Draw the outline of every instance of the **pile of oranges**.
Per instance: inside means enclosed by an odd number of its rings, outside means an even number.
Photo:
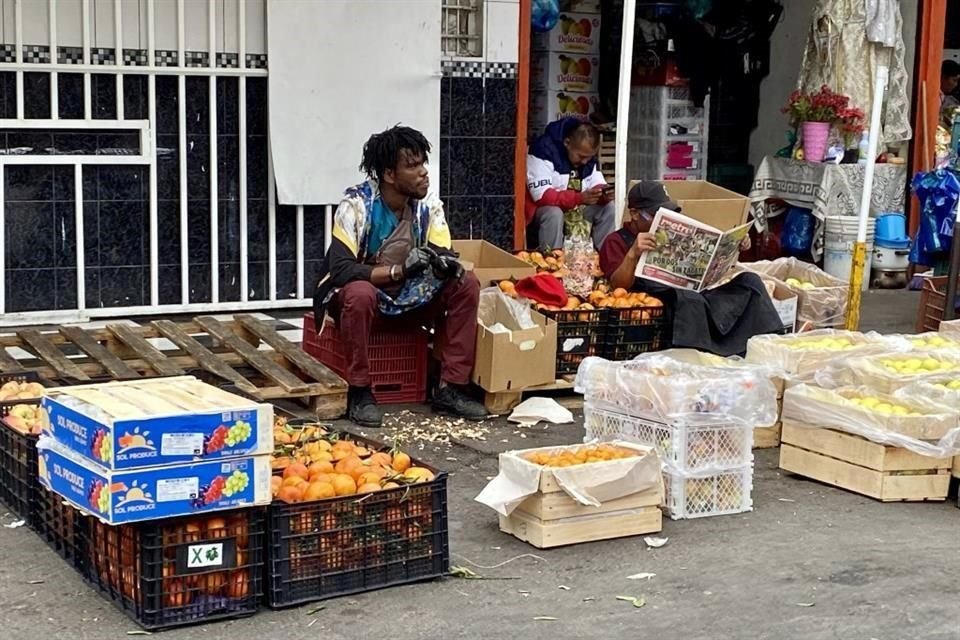
[[[606,444],[600,444],[580,447],[574,447],[554,450],[550,452],[544,451],[524,453],[522,459],[537,465],[549,467],[565,467],[609,461],[639,456],[640,452],[629,448]]]
[[[323,430],[323,437],[316,437],[306,442],[298,441],[291,452],[287,443],[277,443],[280,455],[274,453],[274,474],[271,479],[272,495],[277,499],[287,503],[298,503],[352,495],[363,495],[406,485],[427,482],[434,480],[434,473],[427,468],[415,466],[409,455],[400,451],[377,451],[364,444],[328,435]],[[286,435],[297,427],[283,426]]]
[[[565,277],[568,272],[563,249],[556,249],[543,252],[535,251],[531,252],[521,251],[516,254],[517,258],[535,267],[539,273],[548,273],[554,275],[559,278]],[[593,252],[592,259],[592,275],[595,277],[601,277],[602,273],[599,267],[599,254]]]

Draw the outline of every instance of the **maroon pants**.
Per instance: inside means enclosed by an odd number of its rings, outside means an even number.
[[[380,317],[385,324],[410,324],[414,323],[433,324],[436,329],[436,338],[443,347],[441,351],[441,379],[447,383],[460,385],[469,384],[474,362],[480,284],[472,273],[467,272],[461,279],[448,281],[433,300],[426,306],[398,316],[381,316],[377,304],[377,289],[368,281],[355,281],[342,288],[335,297],[330,306],[331,317],[337,319],[340,337],[346,346],[347,362],[346,380],[350,386],[369,387],[371,383],[368,355],[369,338],[375,320]]]

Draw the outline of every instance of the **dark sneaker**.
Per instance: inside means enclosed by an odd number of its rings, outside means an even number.
[[[350,387],[348,394],[348,418],[358,425],[371,428],[377,428],[382,427],[383,423],[384,413],[377,404],[369,388],[354,387]]]
[[[440,414],[463,418],[470,420],[481,420],[488,417],[489,413],[483,405],[452,385],[446,385],[437,389],[433,399],[433,410]]]

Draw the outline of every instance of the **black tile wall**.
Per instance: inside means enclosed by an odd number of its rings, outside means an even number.
[[[7,118],[16,118],[16,73],[12,71],[4,71],[0,73],[0,117]]]
[[[524,204],[515,202],[513,185],[514,179],[514,153],[516,141],[516,114],[517,84],[514,78],[493,77],[484,70],[481,77],[445,77],[441,79],[440,126],[440,139],[437,151],[440,163],[439,189],[453,238],[482,238],[507,249],[513,249],[513,224],[515,207]]]
[[[45,119],[50,118],[51,110],[51,86],[49,73],[25,72],[23,81],[24,85],[24,117],[35,119]]]
[[[123,83],[124,81],[124,119],[137,119],[144,120],[148,118],[148,86],[147,76],[143,75],[124,74]]]
[[[58,73],[58,95],[59,115],[60,119],[83,119],[84,115],[84,98],[83,75],[75,73]]]
[[[116,76],[112,74],[92,74],[91,79],[91,95],[92,115],[94,119],[117,119],[117,109]]]

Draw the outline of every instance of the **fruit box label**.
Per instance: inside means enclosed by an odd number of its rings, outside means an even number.
[[[227,461],[215,461],[111,472],[104,470],[51,442],[38,447],[38,476],[41,484],[63,497],[84,512],[112,524],[117,524],[177,516],[194,515],[219,510],[268,504],[270,500],[270,467],[269,456],[238,458]]]
[[[250,410],[198,413],[108,421],[95,419],[55,397],[44,397],[42,405],[47,414],[44,431],[65,446],[108,470],[129,469],[223,458],[270,453],[273,449],[272,432],[272,409],[265,405],[252,405]]]
[[[571,13],[561,13],[557,24],[550,31],[533,34],[532,45],[535,50],[582,52],[595,54],[599,53],[601,19],[597,14]]]
[[[557,52],[540,52],[531,57],[531,87],[535,90],[587,92],[597,92],[599,85],[599,57],[586,54],[577,54]]]

